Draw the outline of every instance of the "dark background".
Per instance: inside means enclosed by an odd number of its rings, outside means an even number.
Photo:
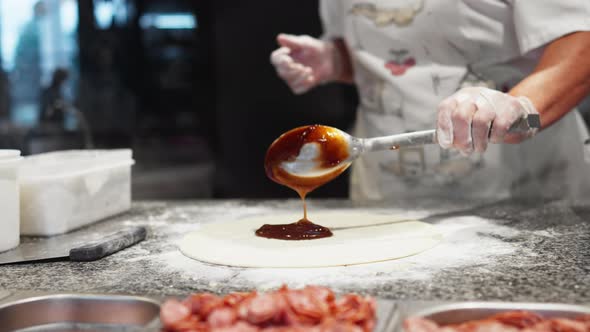
[[[322,33],[317,11],[317,1],[248,1],[222,0],[212,2],[214,45],[215,111],[217,127],[217,151],[219,166],[216,178],[220,196],[228,197],[293,196],[294,193],[266,180],[262,167],[263,156],[268,145],[282,133],[294,127],[312,123],[328,124],[339,128],[348,129],[354,118],[354,89],[335,85],[322,87],[302,96],[294,96],[287,87],[276,75],[274,69],[269,63],[270,53],[277,48],[276,35],[280,32],[318,36]],[[341,177],[338,181],[317,191],[314,195],[347,196],[346,177]]]
[[[32,13],[28,25],[23,27],[16,50],[15,67],[0,72],[0,148],[18,148],[28,155],[52,150],[90,147],[88,133],[95,148],[132,148],[136,162],[133,173],[133,194],[136,199],[221,198],[260,198],[297,197],[294,192],[270,181],[264,174],[263,162],[266,149],[281,133],[301,125],[317,123],[330,125],[349,131],[354,119],[357,100],[356,91],[352,86],[336,85],[322,86],[302,96],[295,96],[277,76],[269,60],[270,54],[277,46],[275,36],[281,32],[319,36],[321,32],[317,0],[280,0],[42,0],[37,2],[48,8],[42,16],[53,20],[54,27],[60,23],[59,9],[64,3],[75,4],[76,28],[71,37],[75,51],[69,51],[64,68],[69,74],[64,83],[41,82],[40,72],[50,70],[57,79],[58,67],[40,68],[39,46],[48,33],[35,25],[36,19]],[[147,15],[180,14],[194,18],[195,26],[170,26],[163,28],[141,23]],[[313,193],[312,197],[346,197],[348,193],[348,176],[344,175]],[[77,109],[88,122],[89,131],[80,124],[67,127],[67,116],[60,116],[60,109]],[[5,39],[7,28],[10,12],[0,12],[0,35]],[[104,6],[117,8],[111,18],[98,15]],[[35,113],[40,119],[23,123],[17,120]],[[47,104],[57,111],[46,115]],[[0,0],[0,4],[20,0]],[[66,100],[67,107],[56,102]],[[67,87],[70,94],[61,93]]]
[[[79,76],[74,83],[72,102],[88,120],[94,148],[132,148],[136,162],[133,181],[135,198],[187,198],[208,197],[231,198],[296,197],[296,193],[270,181],[264,173],[263,162],[266,149],[281,133],[300,125],[320,123],[348,130],[354,118],[356,95],[354,87],[333,85],[322,87],[302,96],[295,96],[277,76],[269,60],[270,54],[277,46],[275,36],[281,32],[319,36],[321,31],[316,1],[162,0],[119,0],[135,12],[127,21],[98,26],[96,16],[97,2],[114,3],[118,0],[78,0],[77,54],[72,57],[70,72],[79,71]],[[60,119],[52,122],[42,121],[28,127],[11,124],[9,109],[1,121],[5,127],[0,138],[0,148],[19,148],[26,154],[62,149],[85,148],[82,128],[65,130]],[[141,17],[150,13],[189,13],[196,18],[197,28],[162,29],[141,27]],[[348,176],[344,176],[313,193],[313,197],[346,197],[348,192]]]

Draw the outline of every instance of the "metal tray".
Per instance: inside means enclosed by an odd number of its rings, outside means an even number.
[[[378,318],[376,326],[374,330],[376,332],[387,332],[393,330],[389,330],[389,326],[394,316],[397,311],[396,309],[397,305],[394,301],[382,299],[377,299],[377,309],[376,314]],[[155,330],[152,331],[160,331],[161,327],[160,323],[159,318],[149,326]],[[184,297],[179,297],[180,299]]]
[[[390,331],[403,331],[402,324],[405,319],[411,317],[423,317],[432,320],[441,325],[462,323],[471,320],[482,319],[503,312],[517,310],[524,310],[536,313],[546,318],[560,317],[565,318],[574,318],[586,314],[590,314],[590,306],[550,303],[520,303],[498,302],[469,302],[447,303],[433,303],[415,302],[402,305],[401,312],[396,318],[394,323],[389,328]]]
[[[87,331],[103,332],[108,331],[160,331],[161,327],[159,319],[160,304],[164,298],[154,298],[113,295],[54,294],[32,291],[17,291],[4,298],[0,298],[0,332],[15,331],[23,332],[44,331],[60,332]],[[391,331],[387,327],[396,311],[397,304],[393,301],[377,299],[377,314],[378,320],[375,332]]]
[[[105,295],[61,294],[29,297],[0,305],[0,332],[17,331],[58,331],[63,332],[68,331],[123,331],[150,330],[157,324],[160,306],[158,302],[143,297]]]
[[[160,331],[159,312],[162,298],[152,298],[132,296],[73,294],[50,294],[35,292],[18,291],[13,293],[5,292],[12,295],[0,299],[0,332],[11,331],[29,332],[36,331],[94,331],[98,332],[111,331]],[[402,324],[405,318],[418,316],[431,319],[440,324],[450,324],[484,318],[497,313],[514,310],[526,310],[538,313],[544,317],[574,317],[585,314],[590,314],[590,306],[557,304],[490,302],[435,302],[397,301],[377,299],[377,312],[378,322],[375,332],[403,332]]]

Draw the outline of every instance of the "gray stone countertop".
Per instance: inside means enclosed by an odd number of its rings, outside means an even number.
[[[393,261],[353,266],[309,269],[284,269],[236,268],[206,264],[184,257],[176,247],[183,236],[203,223],[220,221],[248,215],[266,214],[300,209],[300,201],[251,201],[237,200],[165,202],[136,202],[128,213],[88,227],[89,231],[100,233],[116,230],[124,226],[145,225],[149,228],[148,238],[139,244],[98,261],[85,263],[65,261],[0,266],[0,290],[20,290],[147,295],[161,297],[207,291],[218,293],[253,289],[266,290],[285,284],[296,287],[308,284],[323,284],[342,292],[354,291],[390,299],[411,300],[460,300],[556,302],[590,304],[590,205],[568,203],[564,201],[454,201],[447,199],[427,199],[416,201],[399,201],[391,205],[363,205],[343,200],[310,200],[310,214],[320,210],[344,208],[391,210],[391,214],[408,213],[433,224],[445,235],[443,243],[424,253]]]

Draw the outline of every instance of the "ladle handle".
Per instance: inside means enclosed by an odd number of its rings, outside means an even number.
[[[429,130],[413,132],[388,136],[364,139],[363,145],[365,151],[371,151],[394,150],[401,148],[426,145],[427,144],[432,144],[437,143],[436,138],[436,130]]]
[[[364,151],[371,151],[394,150],[406,147],[413,147],[437,143],[436,134],[436,130],[432,129],[432,130],[419,131],[381,137],[363,139]],[[538,114],[530,114],[515,122],[508,131],[510,133],[525,133],[533,129],[540,129],[540,120]]]

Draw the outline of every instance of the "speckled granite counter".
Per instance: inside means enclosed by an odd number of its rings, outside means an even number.
[[[197,291],[223,292],[256,288],[263,290],[276,287],[283,283],[295,286],[311,283],[328,285],[340,291],[356,291],[393,299],[434,300],[486,300],[590,303],[590,205],[575,205],[560,201],[530,202],[455,202],[434,199],[417,202],[398,202],[393,206],[355,206],[352,202],[336,200],[311,201],[310,212],[333,208],[386,209],[395,214],[404,213],[436,225],[446,237],[442,244],[422,254],[394,261],[356,266],[314,269],[246,269],[209,265],[186,258],[177,250],[176,245],[183,235],[205,223],[247,215],[266,214],[282,210],[300,209],[299,201],[205,201],[183,202],[136,202],[129,213],[92,226],[92,231],[112,231],[124,225],[145,225],[149,227],[148,240],[99,261],[86,263],[62,262],[0,266],[0,290],[28,290],[136,294],[157,296],[182,295]]]

